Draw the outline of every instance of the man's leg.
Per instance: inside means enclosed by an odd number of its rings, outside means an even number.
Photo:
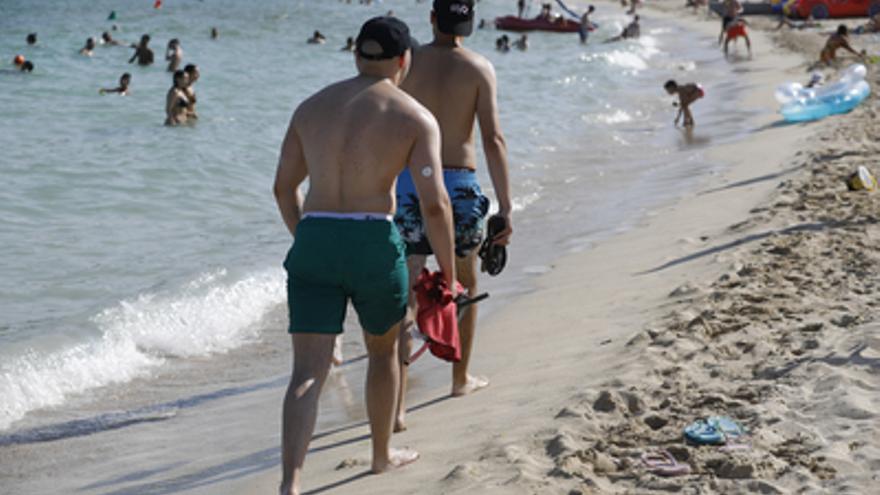
[[[399,368],[397,346],[400,328],[399,322],[383,335],[374,335],[363,332],[368,354],[368,367],[365,394],[371,433],[373,457],[372,462],[372,471],[377,474],[414,462],[418,457],[418,453],[409,449],[390,449],[390,441],[397,403],[399,380]]]
[[[295,495],[299,493],[303,463],[315,426],[318,408],[318,401],[321,390],[330,368],[335,334],[294,334],[292,338],[294,359],[292,375],[284,401],[282,432],[282,467],[283,473],[280,495]]]
[[[403,321],[400,326],[398,352],[398,356],[400,383],[398,401],[395,418],[394,431],[399,432],[406,430],[405,416],[406,412],[406,403],[405,399],[408,381],[408,373],[409,359],[413,351],[412,339],[410,331],[415,324],[417,309],[415,294],[412,287],[426,264],[427,257],[423,255],[413,255],[406,258],[409,277],[409,287],[407,311]]]
[[[460,362],[452,364],[452,396],[459,396],[466,395],[488,385],[488,380],[484,378],[471,376],[468,372],[468,368],[472,350],[477,316],[477,305],[471,305],[459,323],[459,329],[462,351],[462,358]],[[468,296],[473,297],[477,295],[477,270],[476,265],[477,253],[474,249],[469,255],[463,258],[456,258],[456,271],[459,282],[464,286]]]

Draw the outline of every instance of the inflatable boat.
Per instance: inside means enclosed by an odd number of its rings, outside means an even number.
[[[785,120],[789,122],[798,122],[822,119],[827,116],[849,112],[862,102],[870,93],[870,85],[865,81],[866,71],[865,65],[854,64],[843,71],[842,75],[838,81],[824,86],[807,88],[798,83],[788,83],[777,88],[775,95],[781,106],[780,112]]]
[[[495,19],[495,27],[500,30],[519,32],[532,31],[565,32],[565,33],[578,32],[580,29],[581,23],[577,21],[567,19],[563,17],[557,17],[553,19],[537,18],[527,19],[509,15],[510,16],[499,17]]]

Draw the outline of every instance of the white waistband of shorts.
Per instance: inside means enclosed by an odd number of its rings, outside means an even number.
[[[371,221],[385,221],[392,222],[394,217],[390,214],[386,214],[365,212],[347,212],[343,213],[337,212],[329,212],[313,211],[304,213],[302,217],[303,219],[310,218],[320,218],[346,220]]]

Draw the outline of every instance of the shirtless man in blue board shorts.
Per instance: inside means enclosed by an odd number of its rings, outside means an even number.
[[[496,244],[507,245],[511,232],[511,209],[506,146],[500,127],[496,97],[496,79],[493,66],[486,58],[461,46],[463,38],[472,32],[474,15],[474,0],[435,0],[431,14],[434,38],[430,44],[419,47],[414,53],[412,70],[401,87],[432,112],[439,123],[442,136],[443,178],[453,205],[456,248],[456,271],[471,298],[477,294],[476,254],[483,235],[485,219],[489,209],[489,200],[483,195],[476,178],[475,119],[479,124],[484,150],[499,207],[498,214],[506,220],[506,227],[495,239]],[[405,171],[398,180],[397,194],[398,208],[395,220],[406,243],[411,278],[419,273],[431,251],[424,241],[423,224],[415,206],[419,196],[412,186],[415,176]],[[473,343],[477,309],[472,306],[465,314],[459,326],[463,358],[452,366],[452,396],[466,395],[489,384],[486,379],[470,375],[468,369]],[[412,345],[408,330],[413,323],[415,301],[411,294],[408,316],[401,333],[401,397],[395,427],[397,431],[405,429],[405,398],[407,365]]]
[[[404,246],[391,216],[395,210],[395,179],[407,167],[411,170],[430,242],[449,286],[455,287],[454,245],[450,203],[442,181],[439,125],[430,112],[398,87],[410,67],[412,41],[405,23],[394,18],[382,17],[365,22],[357,38],[355,51],[358,76],[330,85],[304,101],[295,111],[282,147],[274,188],[281,215],[295,241],[285,260],[293,351],[293,372],[283,407],[281,495],[299,494],[303,463],[315,427],[319,395],[330,368],[335,336],[342,332],[347,303],[351,300],[363,328],[368,357],[366,403],[372,439],[372,472],[379,473],[414,462],[419,455],[410,449],[390,449],[390,444],[398,393],[397,345],[400,323],[406,311],[408,284]],[[298,187],[308,178],[309,188],[304,203]]]

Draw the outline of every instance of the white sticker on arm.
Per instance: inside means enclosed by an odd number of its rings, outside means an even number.
[[[431,177],[433,174],[433,169],[429,166],[425,166],[421,171],[422,175],[427,178],[427,177]]]

